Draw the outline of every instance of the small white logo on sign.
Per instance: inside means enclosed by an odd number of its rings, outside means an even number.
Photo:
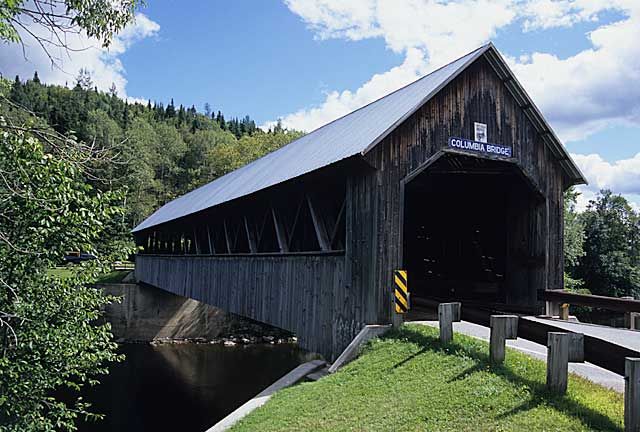
[[[487,125],[482,123],[474,122],[475,137],[474,141],[482,142],[483,143],[487,143]]]

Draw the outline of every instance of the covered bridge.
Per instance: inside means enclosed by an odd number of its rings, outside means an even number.
[[[493,45],[488,44],[396,91],[322,127],[272,153],[164,205],[132,231],[143,251],[137,256],[136,275],[139,281],[295,332],[302,346],[333,360],[365,324],[389,323],[393,320],[392,274],[395,269],[407,269],[412,298],[418,297],[477,301],[533,313],[541,309],[538,290],[563,288],[563,191],[586,180]]]

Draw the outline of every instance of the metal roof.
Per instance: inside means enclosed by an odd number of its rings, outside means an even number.
[[[499,57],[496,49],[489,43],[400,89],[323,126],[275,151],[182,196],[164,205],[135,228],[133,233],[207,209],[292,179],[353,156],[366,153],[479,57],[491,49]],[[569,158],[571,167],[575,167],[561,144],[562,158]]]

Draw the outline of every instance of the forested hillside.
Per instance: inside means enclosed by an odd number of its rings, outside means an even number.
[[[101,167],[94,167],[95,177],[87,180],[103,190],[127,187],[126,212],[127,224],[132,227],[162,204],[284,145],[303,134],[285,130],[278,125],[266,133],[258,128],[250,117],[226,119],[220,110],[212,110],[207,103],[203,114],[194,107],[175,106],[172,99],[165,107],[162,103],[130,103],[120,98],[114,88],[108,93],[97,91],[87,71],[81,70],[71,88],[40,83],[37,74],[24,82],[19,76],[12,82],[4,81],[3,92],[15,106],[2,106],[3,114],[21,121],[37,122],[62,134],[72,134],[79,140],[93,145],[111,156]],[[21,107],[34,114],[27,119]]]

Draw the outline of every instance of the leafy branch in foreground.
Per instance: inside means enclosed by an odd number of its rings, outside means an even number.
[[[28,0],[1,0],[0,5],[0,40],[7,42],[18,42],[24,45],[23,37],[27,36],[35,41],[52,62],[52,66],[57,66],[60,59],[54,58],[54,51],[60,50],[64,52],[73,51],[69,43],[71,37],[83,33],[94,39],[104,47],[108,47],[112,40],[113,35],[121,30],[134,19],[135,10],[142,2],[138,0]]]
[[[78,397],[57,398],[62,393],[72,395],[86,385],[95,384],[98,375],[107,373],[106,363],[118,360],[109,325],[97,323],[102,306],[114,300],[92,286],[97,276],[108,271],[113,261],[124,257],[131,252],[122,222],[124,194],[120,191],[99,191],[87,183],[85,175],[94,158],[89,147],[55,134],[47,135],[55,146],[45,145],[36,137],[48,132],[26,126],[19,128],[13,127],[0,116],[0,431],[15,431],[74,430],[77,417],[97,417],[88,411],[89,406]],[[55,277],[50,271],[68,250],[80,250],[94,253],[98,259],[74,268],[68,278]]]

